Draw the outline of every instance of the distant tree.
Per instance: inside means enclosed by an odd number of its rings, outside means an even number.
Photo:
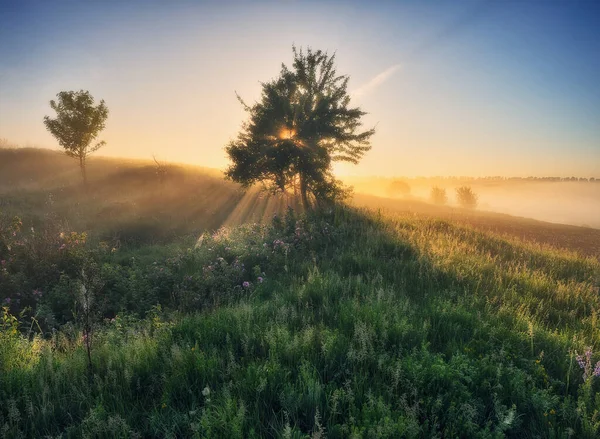
[[[64,91],[57,94],[58,101],[50,100],[50,107],[57,112],[55,120],[45,115],[44,122],[47,129],[57,140],[68,156],[78,159],[84,185],[87,185],[86,160],[89,155],[105,145],[104,141],[92,144],[100,131],[104,129],[106,120],[108,116],[108,110],[103,99],[98,105],[94,107],[94,99],[88,91]]]
[[[344,195],[344,190],[340,182],[333,177],[332,166],[333,161],[344,161],[356,164],[371,147],[369,141],[375,129],[361,130],[361,117],[366,114],[358,108],[349,106],[350,100],[347,90],[349,77],[337,74],[334,64],[336,57],[320,50],[314,51],[309,48],[304,52],[293,47],[294,60],[291,69],[283,64],[279,77],[269,82],[263,83],[261,100],[250,107],[238,97],[245,110],[249,113],[249,121],[245,123],[237,138],[225,148],[232,163],[226,172],[226,177],[247,187],[260,181],[268,190],[285,192],[289,189],[299,188],[303,206],[307,209],[311,207],[312,199],[319,203],[334,200]]]
[[[163,184],[166,179],[168,172],[168,168],[164,163],[160,163],[153,154],[153,159],[155,163],[155,170],[156,176],[157,176],[160,183]]]
[[[388,186],[388,194],[391,196],[396,196],[400,195],[403,196],[407,196],[411,193],[411,188],[409,184],[404,181],[400,180],[395,180]]]
[[[456,189],[456,194],[458,203],[461,207],[470,208],[472,209],[477,207],[478,201],[478,196],[472,191],[471,187],[467,186],[463,186]]]
[[[433,204],[443,205],[447,203],[447,196],[446,191],[445,189],[435,186],[431,189],[430,198],[431,202],[435,203]]]

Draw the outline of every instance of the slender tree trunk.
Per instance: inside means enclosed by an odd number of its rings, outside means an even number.
[[[91,355],[91,328],[89,324],[90,323],[86,323],[84,330],[85,342],[88,360],[88,374],[89,380],[91,383],[93,376],[93,367]]]
[[[305,177],[300,172],[300,188],[302,203],[304,210],[306,211],[310,210],[310,203],[308,199],[307,188]]]
[[[79,156],[80,168],[84,186],[87,190],[87,175],[86,170],[85,157],[81,155]]]

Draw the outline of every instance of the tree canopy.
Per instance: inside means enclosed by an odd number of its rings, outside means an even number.
[[[344,161],[356,164],[371,147],[370,141],[375,129],[362,129],[361,117],[367,114],[357,107],[350,107],[350,98],[347,89],[349,79],[348,75],[337,75],[334,56],[320,50],[298,50],[293,46],[293,63],[290,69],[283,63],[279,77],[271,81],[262,83],[262,94],[260,100],[250,107],[238,96],[249,116],[237,138],[225,148],[232,162],[226,173],[227,177],[247,187],[259,182],[272,191],[299,190],[305,208],[311,207],[313,199],[318,203],[333,200],[342,196],[344,192],[342,185],[333,175],[332,166],[333,161]]]
[[[87,91],[82,90],[78,91],[63,91],[57,94],[57,101],[51,100],[49,105],[57,113],[57,117],[53,119],[48,116],[44,116],[44,123],[47,129],[57,140],[67,155],[78,159],[84,184],[87,184],[86,163],[87,156],[105,145],[104,141],[92,144],[98,135],[105,127],[105,122],[108,116],[108,110],[103,99],[95,107],[93,96]]]

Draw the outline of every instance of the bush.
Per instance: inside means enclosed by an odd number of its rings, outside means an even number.
[[[399,180],[395,180],[389,185],[388,190],[388,194],[393,197],[394,196],[406,196],[410,195],[411,189],[409,185],[405,181]]]
[[[469,186],[463,186],[456,189],[457,202],[461,207],[466,208],[473,209],[477,207],[478,201],[478,195],[473,192]]]
[[[446,191],[445,189],[435,186],[431,189],[430,198],[431,202],[435,204],[441,205],[445,205],[447,202],[447,196]]]

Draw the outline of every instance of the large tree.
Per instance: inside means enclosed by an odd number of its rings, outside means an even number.
[[[78,91],[64,91],[57,94],[57,101],[51,100],[50,106],[58,115],[53,119],[48,116],[44,116],[44,123],[48,131],[57,139],[67,155],[78,159],[84,185],[87,185],[86,160],[89,155],[105,145],[104,140],[93,144],[100,131],[104,129],[106,120],[108,116],[108,110],[103,99],[98,105],[94,105],[94,97],[87,91],[82,90]]]
[[[333,177],[332,166],[333,161],[344,161],[356,164],[371,147],[369,140],[374,133],[374,129],[362,130],[361,117],[366,114],[360,108],[350,107],[350,97],[347,91],[349,76],[337,75],[335,67],[335,56],[319,50],[298,50],[293,46],[294,61],[290,69],[283,63],[279,77],[269,82],[262,83],[262,98],[250,107],[238,96],[249,116],[237,138],[225,148],[232,162],[226,173],[227,177],[247,187],[259,182],[272,191],[283,191],[299,188],[303,206],[309,209],[313,199],[318,203],[336,199],[344,192],[341,183]]]

